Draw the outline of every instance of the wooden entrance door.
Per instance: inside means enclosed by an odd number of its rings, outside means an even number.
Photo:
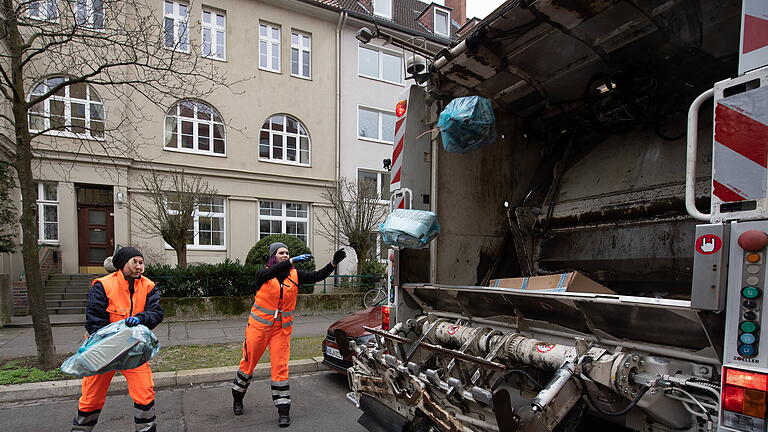
[[[114,248],[114,221],[112,206],[78,205],[78,231],[79,257],[81,272],[94,273],[104,273],[103,262],[107,257],[112,255]]]

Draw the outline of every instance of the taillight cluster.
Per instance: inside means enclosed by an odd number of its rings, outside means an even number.
[[[729,368],[723,368],[723,383],[721,397],[723,412],[723,425],[737,430],[750,431],[764,430],[768,403],[768,375],[760,373]]]
[[[381,312],[382,322],[382,330],[389,330],[390,328],[390,307],[388,306],[382,306]]]

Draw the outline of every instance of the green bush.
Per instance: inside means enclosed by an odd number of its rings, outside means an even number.
[[[246,265],[252,265],[260,268],[265,266],[269,258],[269,254],[268,250],[271,243],[278,242],[282,242],[287,246],[291,257],[306,253],[311,254],[312,252],[304,242],[296,237],[286,234],[274,234],[266,237],[257,242],[251,249],[248,254],[246,260]],[[312,271],[316,269],[314,260],[297,263],[296,268],[299,270],[308,271]]]
[[[158,284],[163,296],[172,297],[197,297],[251,295],[255,293],[255,274],[258,267],[247,265],[243,265],[238,261],[227,260],[217,264],[204,264],[190,265],[186,267],[172,267],[168,265],[148,265],[145,270],[144,275]]]

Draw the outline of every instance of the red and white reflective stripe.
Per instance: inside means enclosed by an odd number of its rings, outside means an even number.
[[[756,69],[763,66],[768,65],[768,3],[764,0],[743,0],[742,22],[738,71],[740,75],[748,71]]]
[[[402,116],[397,117],[395,125],[395,132],[394,137],[395,141],[395,145],[393,149],[392,162],[392,174],[390,188],[390,192],[393,192],[401,188],[402,162],[402,154],[404,146],[404,140],[407,111],[407,106],[406,109]],[[395,208],[404,208],[404,197],[395,198],[396,202]]]
[[[768,88],[764,87],[719,100],[715,109],[714,164],[712,186],[713,184],[713,195],[724,202],[729,202],[768,198],[768,188],[766,180],[768,176]]]

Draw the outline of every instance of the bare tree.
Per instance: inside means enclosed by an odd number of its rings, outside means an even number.
[[[201,177],[186,175],[183,170],[179,171],[172,171],[166,176],[155,171],[140,177],[147,196],[147,204],[139,200],[132,200],[133,207],[141,217],[140,224],[144,225],[146,231],[160,234],[166,243],[174,249],[177,255],[178,266],[183,267],[187,266],[187,245],[190,241],[191,230],[193,224],[195,211],[210,201],[217,191],[208,185]]]
[[[15,207],[13,203],[14,201],[11,197],[11,192],[14,188],[14,181],[12,176],[10,166],[6,163],[0,160],[0,253],[9,253],[15,251],[15,241],[18,221]]]
[[[378,224],[382,222],[387,212],[387,207],[381,204],[376,183],[370,180],[355,181],[347,178],[341,178],[338,182],[325,188],[322,197],[330,203],[330,209],[321,209],[325,217],[319,219],[319,224],[318,234],[332,242],[338,242],[353,249],[357,256],[357,273],[362,275],[362,268],[365,261],[371,259],[376,249],[376,238],[378,231]]]
[[[228,84],[228,78],[218,72],[212,62],[198,63],[200,56],[194,51],[202,44],[190,42],[190,16],[163,22],[162,2],[143,0],[0,0],[0,95],[6,103],[0,104],[0,158],[9,161],[17,176],[22,199],[21,220],[24,269],[40,367],[48,369],[56,367],[54,344],[43,293],[39,266],[37,221],[35,191],[35,164],[46,158],[69,160],[86,157],[99,162],[104,171],[110,172],[110,160],[142,159],[140,147],[147,139],[144,126],[151,120],[156,125],[161,115],[180,98],[201,98],[210,93],[214,87]],[[64,96],[88,100],[87,104],[67,102]],[[105,119],[105,105],[110,107],[110,119]]]

